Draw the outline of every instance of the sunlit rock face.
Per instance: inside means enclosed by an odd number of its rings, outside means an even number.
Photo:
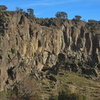
[[[67,64],[72,64],[73,63],[79,67],[79,69],[83,69],[83,72],[86,72],[87,69],[94,69],[97,75],[97,69],[100,69],[100,26],[99,22],[90,23],[82,22],[84,21],[79,21],[71,20],[73,21],[68,20],[54,19],[41,19],[31,18],[26,14],[18,12],[6,12],[5,11],[3,19],[5,20],[1,19],[0,26],[0,70],[1,82],[1,86],[0,90],[3,90],[8,88],[16,82],[18,82],[32,72],[37,71],[42,71],[43,68],[50,68],[57,64],[58,60],[60,62],[65,60],[65,64],[67,61]],[[85,64],[89,66],[81,66]],[[71,63],[69,63],[68,59],[69,61],[70,59]],[[60,56],[61,54],[65,56]]]

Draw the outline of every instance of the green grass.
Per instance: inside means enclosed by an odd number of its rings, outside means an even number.
[[[59,75],[55,76],[59,82],[58,87],[59,85],[59,91],[63,91],[62,90],[66,91],[68,89],[72,92],[70,93],[75,93],[75,95],[83,96],[82,95],[85,97],[89,98],[91,98],[86,100],[94,100],[94,99],[98,100],[100,97],[99,93],[100,95],[100,83],[95,81],[91,79],[88,79],[75,73],[71,72],[72,73],[68,72],[64,72],[66,73],[63,75]],[[83,98],[82,100],[84,100]]]
[[[55,75],[53,74],[51,75],[57,79],[57,82],[55,82],[51,80],[49,80],[48,79],[42,80],[37,82],[41,82],[41,93],[39,90],[36,96],[36,93],[34,96],[32,96],[36,98],[40,96],[47,98],[43,100],[100,100],[100,83],[95,81],[96,80],[88,79],[75,73],[71,72],[64,71],[66,72],[60,72],[65,74],[59,74]],[[0,100],[10,100],[6,98],[9,98],[11,96],[16,97],[16,95],[19,95],[18,90],[16,87],[12,90],[14,91],[8,91],[8,93],[4,92],[0,92]],[[26,98],[27,96],[28,95],[23,96]],[[32,87],[33,89],[34,91],[34,87]],[[47,99],[48,98],[50,99]]]
[[[1,92],[0,93],[0,100],[7,100],[7,92],[3,91]]]
[[[12,54],[16,53],[16,50],[13,48],[11,48],[11,52]]]

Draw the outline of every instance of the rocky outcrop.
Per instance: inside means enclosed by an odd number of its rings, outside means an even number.
[[[34,18],[34,19],[30,18],[27,14],[19,12],[5,12],[4,11],[2,19],[0,16],[0,68],[1,86],[0,90],[3,90],[8,88],[14,84],[15,82],[19,82],[29,74],[36,71],[41,71],[44,69],[53,68],[53,65],[54,66],[58,67],[57,62],[63,63],[64,61],[64,67],[65,65],[67,69],[71,69],[73,71],[78,72],[82,69],[82,73],[88,73],[90,76],[93,72],[95,76],[98,76],[99,71],[100,67],[100,30],[100,26],[99,22],[93,23],[88,23],[81,21],[56,19],[50,18],[52,19],[38,19]]]

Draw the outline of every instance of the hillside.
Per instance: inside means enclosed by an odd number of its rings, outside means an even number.
[[[25,13],[19,12],[10,11],[6,11],[0,14],[0,75],[1,79],[0,84],[1,85],[0,90],[1,91],[0,96],[0,100],[8,100],[6,94],[10,96],[9,100],[13,100],[14,97],[17,100],[48,100],[49,97],[53,95],[55,96],[59,94],[60,91],[69,89],[70,93],[77,93],[70,96],[74,97],[78,93],[86,96],[91,97],[95,100],[100,100],[100,44],[100,22],[86,22],[79,20],[80,21],[74,20],[66,20],[53,18],[49,19],[32,18]],[[32,99],[31,96],[27,99],[23,98],[27,95],[32,95]],[[74,99],[77,100],[85,100],[82,95],[81,99]],[[53,98],[49,100],[58,100]],[[34,99],[38,97],[42,97],[37,99]],[[73,98],[68,100],[74,100]],[[10,90],[10,94],[8,93]],[[93,99],[86,99],[91,100]]]

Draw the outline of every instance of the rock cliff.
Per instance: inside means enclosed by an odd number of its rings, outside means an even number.
[[[0,71],[1,83],[0,81],[1,86],[0,90],[6,90],[6,89],[11,87],[14,83],[18,82],[25,78],[28,74],[35,72],[40,72],[51,69],[56,68],[57,71],[58,67],[64,66],[67,70],[77,72],[83,74],[94,75],[92,76],[100,77],[99,75],[100,65],[100,22],[87,22],[72,20],[68,20],[56,19],[54,18],[48,19],[30,18],[27,14],[19,12],[9,12],[7,11],[0,15]]]

